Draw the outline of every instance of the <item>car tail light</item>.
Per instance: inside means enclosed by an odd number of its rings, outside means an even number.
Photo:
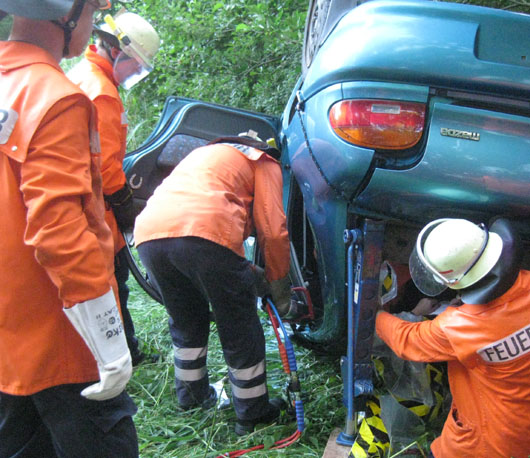
[[[380,100],[344,100],[333,104],[329,114],[329,120],[332,128],[337,135],[347,141],[356,145],[376,149],[405,149],[414,146],[421,137],[424,125],[425,113],[425,105],[421,103]]]

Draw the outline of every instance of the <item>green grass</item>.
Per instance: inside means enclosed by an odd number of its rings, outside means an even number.
[[[128,390],[138,406],[138,412],[135,417],[141,458],[213,458],[230,451],[244,449],[265,443],[266,449],[247,454],[251,458],[298,457],[321,457],[331,432],[336,428],[344,428],[346,409],[342,403],[343,386],[340,374],[340,363],[337,358],[318,356],[305,348],[295,347],[305,413],[305,430],[300,440],[287,448],[278,450],[269,449],[274,442],[287,437],[296,431],[296,423],[283,418],[278,424],[268,426],[242,438],[234,434],[235,415],[233,409],[204,411],[200,409],[185,411],[179,408],[175,392],[172,346],[167,325],[167,315],[164,307],[153,300],[131,278],[128,283],[131,290],[129,306],[143,350],[162,355],[157,363],[145,363],[135,369]],[[272,397],[285,396],[288,379],[283,371],[273,330],[264,312],[260,311],[267,342],[267,367],[269,391]],[[388,458],[405,458],[409,456],[427,456],[430,442],[440,431],[441,423],[434,427],[430,426],[418,438],[400,446],[389,453]],[[215,326],[212,322],[209,345],[208,362],[210,381],[215,382],[228,376]],[[229,392],[229,383],[224,385]],[[443,414],[437,419],[443,421]]]
[[[174,380],[172,346],[167,327],[167,315],[165,309],[146,295],[138,286],[132,278],[129,282],[131,290],[129,307],[134,320],[137,334],[145,350],[158,353],[162,356],[157,363],[143,364],[136,369],[127,389],[139,408],[135,417],[141,458],[211,458],[230,451],[242,449],[261,444],[269,446],[277,440],[290,436],[296,429],[296,423],[283,420],[281,424],[269,426],[243,438],[237,437],[233,431],[235,416],[232,408],[224,410],[211,409],[207,411],[196,409],[185,412],[179,408],[174,388]],[[336,427],[343,427],[346,411],[342,404],[342,382],[339,375],[339,360],[316,356],[307,349],[296,348],[296,353],[303,393],[305,413],[305,430],[302,439],[286,449],[258,451],[248,455],[254,457],[321,457],[331,431]],[[272,397],[285,394],[287,377],[283,371],[274,334],[263,313],[263,322],[267,340],[267,359],[268,385]],[[209,344],[208,363],[210,379],[214,382],[225,377],[227,373],[214,323],[212,325]]]

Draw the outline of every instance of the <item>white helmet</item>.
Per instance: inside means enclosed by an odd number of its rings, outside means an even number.
[[[448,287],[457,290],[466,288],[478,282],[493,268],[499,259],[503,246],[503,240],[498,234],[491,232],[482,224],[477,225],[464,219],[438,219],[425,226],[418,236],[416,245],[409,259],[409,267],[413,281],[420,291],[429,296],[434,296],[440,293]]]
[[[93,30],[103,39],[115,47],[119,47],[123,52],[114,59],[114,75],[117,82],[127,89],[131,87],[150,73],[153,69],[153,60],[160,47],[160,39],[158,33],[147,21],[137,14],[122,10],[113,18],[109,14],[105,18],[105,23]]]

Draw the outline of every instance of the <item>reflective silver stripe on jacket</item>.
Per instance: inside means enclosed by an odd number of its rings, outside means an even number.
[[[227,145],[228,145],[237,149],[241,152],[246,156],[249,157],[251,152],[256,149],[245,145],[233,143],[221,143]]]

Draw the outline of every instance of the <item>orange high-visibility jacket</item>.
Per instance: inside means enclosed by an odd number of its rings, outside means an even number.
[[[378,314],[376,322],[377,333],[401,358],[416,361],[432,362],[437,361],[448,361],[449,382],[453,399],[451,411],[445,423],[441,436],[433,442],[431,447],[435,458],[527,458],[530,454],[530,271],[521,271],[517,281],[508,292],[486,305],[475,305],[465,304],[459,307],[450,307],[433,320],[416,323],[409,323],[384,312]]]
[[[123,169],[123,161],[126,150],[127,130],[128,126],[126,114],[113,75],[113,68],[110,62],[96,53],[95,45],[90,45],[85,52],[85,57],[82,61],[69,71],[67,76],[84,91],[96,106],[98,114],[98,128],[101,146],[101,170],[103,181],[103,194],[108,195],[112,194],[124,186],[126,179]],[[118,227],[113,211],[108,207],[105,214],[105,219],[113,234],[116,254],[126,244]]]
[[[258,241],[265,260],[265,275],[269,281],[280,279],[288,273],[290,258],[290,247],[282,201],[282,177],[279,162],[261,151],[250,148],[248,156],[232,146],[224,144],[215,144],[196,149],[183,159],[179,164],[154,192],[143,211],[136,219],[134,236],[137,245],[149,240],[173,237],[195,236],[210,240],[228,248],[243,257],[244,253],[243,241],[256,229]]]
[[[3,281],[0,302],[0,391],[15,395],[28,395],[58,384],[87,382],[99,379],[96,363],[91,353],[64,313],[62,309],[102,295],[113,286],[113,243],[110,231],[104,220],[104,205],[102,195],[95,111],[90,101],[80,89],[68,80],[52,56],[37,46],[19,42],[0,42],[0,206],[3,216],[0,225],[0,277]]]

